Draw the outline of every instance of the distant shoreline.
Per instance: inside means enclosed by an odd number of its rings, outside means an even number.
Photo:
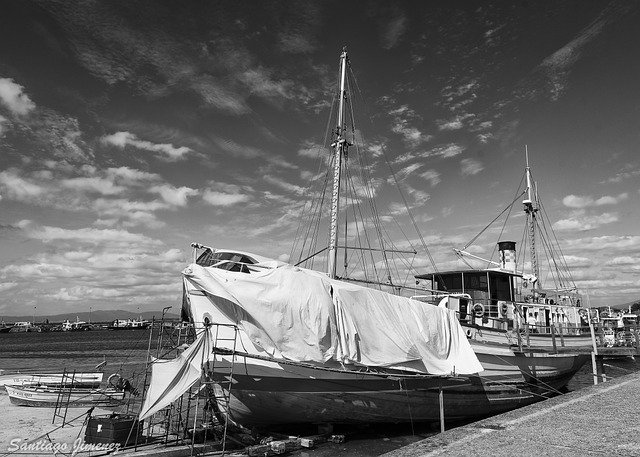
[[[116,319],[142,318],[148,320],[160,320],[162,317],[162,309],[151,311],[135,311],[120,309],[114,309],[112,310],[97,310],[77,312],[71,312],[55,314],[47,314],[15,315],[11,316],[7,315],[0,315],[0,321],[8,324],[18,322],[31,322],[36,324],[55,323],[61,323],[67,320],[73,322],[77,320],[99,324],[112,322]],[[179,314],[166,312],[164,315],[165,320],[176,320],[180,318]]]

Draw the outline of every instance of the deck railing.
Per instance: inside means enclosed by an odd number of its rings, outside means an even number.
[[[614,329],[605,329],[597,323],[582,326],[565,322],[551,322],[548,326],[537,321],[528,323],[519,309],[520,305],[516,304],[512,318],[492,316],[491,307],[498,307],[498,305],[488,304],[484,306],[484,313],[480,316],[474,314],[472,306],[463,317],[457,312],[459,319],[468,325],[472,325],[480,330],[489,328],[504,331],[516,337],[519,349],[535,347],[539,336],[549,336],[553,351],[557,352],[559,348],[572,346],[570,340],[576,337],[585,337],[584,346],[594,345],[598,347],[627,347],[634,348],[640,354],[640,331],[637,324],[632,324]]]

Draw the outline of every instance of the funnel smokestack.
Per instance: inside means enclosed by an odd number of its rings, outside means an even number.
[[[516,272],[516,242],[510,241],[502,241],[498,242],[498,246],[500,255],[500,268],[507,271]]]

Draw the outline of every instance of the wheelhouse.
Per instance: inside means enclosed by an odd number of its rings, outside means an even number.
[[[440,291],[450,294],[465,294],[469,297],[468,301],[473,304],[464,309],[465,301],[461,300],[461,307],[459,311],[463,320],[463,315],[474,313],[471,308],[475,307],[476,314],[484,315],[495,318],[507,317],[507,311],[501,305],[506,302],[515,302],[517,298],[514,278],[521,276],[502,271],[482,270],[465,270],[463,271],[453,271],[434,274],[417,275],[415,279],[421,283],[426,280],[427,286],[434,291]]]
[[[577,333],[583,325],[577,307],[573,306],[571,300],[560,294],[545,290],[534,290],[521,274],[498,269],[471,269],[424,274],[415,276],[418,286],[431,291],[435,297],[447,295],[451,297],[445,305],[458,313],[460,321],[484,327],[506,330],[527,325],[539,333],[550,333],[550,326],[556,326],[560,333]]]

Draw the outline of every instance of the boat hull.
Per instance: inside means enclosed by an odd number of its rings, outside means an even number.
[[[528,340],[525,333],[521,333],[521,344],[526,347],[541,348],[552,350],[554,349],[554,339],[556,349],[565,349],[592,348],[592,339],[590,334],[568,335],[553,335],[549,333],[529,333]],[[497,344],[503,344],[513,346],[518,346],[518,338],[515,332],[476,326],[464,322],[460,322],[467,336],[470,340],[482,343]]]
[[[18,387],[6,386],[7,391],[11,403],[19,406],[42,407],[54,407],[58,404],[68,405],[68,407],[83,407],[90,406],[113,407],[122,404],[124,397],[124,392],[107,390],[83,389],[64,389],[54,389],[34,387]]]
[[[64,374],[60,373],[24,374],[19,373],[15,374],[0,375],[0,387],[9,386],[44,386],[53,387],[65,385],[72,385],[75,387],[98,387],[103,379],[103,373],[98,372],[94,373],[70,373]]]
[[[452,420],[480,418],[518,408],[557,394],[588,359],[587,355],[566,352],[554,355],[551,350],[518,352],[518,347],[506,339],[506,331],[496,342],[483,342],[469,337],[470,345],[485,370],[472,376],[454,376],[432,377],[410,372],[411,366],[397,366],[395,370],[381,370],[378,374],[345,370],[337,363],[315,367],[309,365],[281,362],[267,357],[255,347],[244,331],[235,334],[230,327],[234,324],[220,311],[223,300],[216,295],[197,293],[190,284],[186,284],[189,310],[197,329],[205,320],[218,323],[216,347],[228,351],[243,348],[248,354],[235,356],[234,364],[230,355],[218,352],[208,368],[219,391],[213,393],[219,408],[224,413],[227,409],[232,420],[247,426],[263,426],[275,424],[314,423],[328,422],[337,423],[384,423],[440,420],[439,394],[442,388],[445,418]],[[228,379],[231,374],[233,379],[230,392]]]
[[[107,328],[108,330],[125,331],[143,330],[147,330],[151,327],[151,323],[147,325],[139,326],[108,326]]]
[[[486,370],[478,375],[455,377],[433,377],[403,373],[366,373],[315,369],[293,365],[281,365],[248,359],[235,363],[235,370],[231,392],[227,391],[230,368],[214,370],[214,380],[218,381],[215,396],[221,411],[225,411],[228,397],[230,418],[246,426],[263,426],[277,424],[312,423],[395,423],[416,421],[431,422],[440,419],[440,390],[443,396],[444,417],[448,420],[474,419],[504,412],[527,405],[558,394],[589,357],[580,355],[519,354],[500,348],[485,348],[476,353]]]

